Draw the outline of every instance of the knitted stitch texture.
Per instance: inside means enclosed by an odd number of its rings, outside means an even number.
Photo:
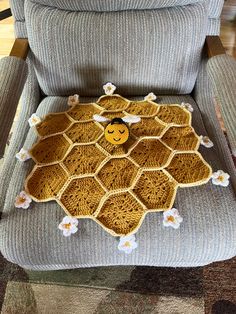
[[[30,153],[36,164],[26,180],[24,188],[34,201],[43,202],[54,200],[63,208],[67,215],[79,218],[89,218],[94,220],[113,236],[123,236],[137,232],[147,212],[164,211],[172,208],[178,187],[189,187],[203,184],[209,181],[212,173],[211,168],[206,162],[198,151],[200,139],[191,125],[191,113],[179,105],[159,105],[152,101],[130,101],[116,94],[111,96],[107,95],[100,97],[96,103],[84,104],[77,104],[65,112],[49,114],[36,127],[39,138],[38,142],[31,148]],[[113,145],[106,141],[103,133],[107,123],[93,121],[93,114],[99,114],[110,119],[131,114],[141,116],[141,122],[130,126],[130,136],[127,142],[122,145]]]

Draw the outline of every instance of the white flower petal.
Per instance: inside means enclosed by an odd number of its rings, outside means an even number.
[[[106,83],[104,86],[103,84],[103,88],[104,90],[106,95],[112,95],[116,89],[116,86],[114,85],[110,82]]]
[[[133,235],[130,236],[122,237],[121,236],[120,241],[118,245],[118,249],[121,251],[125,252],[127,254],[131,253],[132,251],[138,247],[137,241],[136,243],[135,240],[135,236]]]
[[[221,186],[226,187],[229,185],[229,180],[227,178],[225,181],[221,183]]]
[[[23,148],[21,148],[21,150],[16,154],[16,158],[20,161],[22,162],[26,161],[31,158],[31,157],[28,151]]]
[[[175,228],[173,229],[178,229],[180,227],[180,223],[176,222],[176,223],[171,224],[171,227]]]
[[[200,140],[201,145],[205,146],[206,148],[210,148],[214,146],[214,143],[208,138],[210,137],[204,136],[201,135],[200,138],[201,142]]]
[[[163,225],[166,227],[173,227],[175,229],[179,228],[180,224],[183,220],[183,219],[179,214],[178,210],[175,208],[173,208],[163,212]]]
[[[71,223],[71,216],[67,216],[63,217],[62,223],[65,224]]]
[[[217,178],[213,178],[212,181],[213,184],[216,185],[221,185],[221,183]]]
[[[127,241],[134,242],[135,240],[135,235],[131,234],[133,235],[131,235],[120,237],[120,243],[125,243]]]
[[[64,225],[62,222],[58,225],[58,227],[60,230],[64,230],[63,224]]]
[[[26,201],[22,206],[23,209],[27,209],[30,205],[30,202]]]
[[[186,109],[191,112],[193,112],[194,111],[192,105],[191,104],[182,102],[181,104],[181,108],[182,107]]]
[[[163,214],[164,218],[165,218],[171,215],[175,215],[177,213],[178,215],[178,210],[176,208],[173,208],[169,209],[163,212]]]
[[[62,221],[58,226],[59,229],[63,231],[63,235],[66,236],[68,236],[77,232],[78,228],[77,226],[78,224],[78,219],[75,218],[70,216],[65,216],[62,220]]]
[[[211,179],[212,177],[212,183],[215,185],[224,186],[222,187],[227,187],[229,184],[229,179],[230,177],[228,173],[226,173],[222,170],[219,170],[213,173]]]
[[[74,225],[72,225],[70,230],[72,234],[76,233],[78,231],[78,227]]]
[[[16,196],[15,203],[15,207],[17,208],[21,208],[26,209],[31,205],[29,204],[33,201],[32,200],[25,191],[21,191],[17,197]]]
[[[145,101],[152,101],[157,99],[157,96],[152,92],[150,93],[146,96],[144,98]]]
[[[224,174],[226,180],[228,180],[230,177],[231,176],[227,173]]]
[[[219,177],[221,175],[221,171],[219,170],[213,173],[212,174],[211,178],[215,179]]]
[[[32,114],[30,118],[29,117],[28,122],[30,126],[31,127],[35,126],[41,122],[40,116],[39,118],[35,113],[33,114]]]
[[[130,254],[133,250],[133,248],[131,247],[129,248],[127,248],[123,250],[126,254]]]
[[[78,219],[73,217],[72,216],[71,223],[73,226],[77,226],[78,224]]]
[[[80,95],[76,94],[72,96],[69,96],[68,98],[68,102],[66,103],[70,106],[73,106],[79,104],[79,96]]]
[[[169,221],[164,219],[163,221],[163,225],[166,227],[169,227],[170,226],[170,222]]]
[[[138,247],[138,243],[134,241],[133,244],[133,249],[136,249]]]
[[[63,234],[65,237],[69,237],[71,234],[71,230],[69,229],[65,229],[63,230]]]

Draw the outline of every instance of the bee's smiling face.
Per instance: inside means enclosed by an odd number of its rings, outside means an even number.
[[[112,122],[108,124],[105,129],[105,136],[106,140],[112,144],[118,145],[121,144],[125,143],[128,140],[129,136],[129,130],[126,124],[124,123],[119,123],[115,122],[115,123]]]

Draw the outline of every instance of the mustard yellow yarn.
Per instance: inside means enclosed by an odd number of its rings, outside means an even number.
[[[32,147],[30,153],[36,164],[25,183],[25,190],[36,202],[43,202],[53,200],[57,201],[67,214],[79,218],[88,218],[92,219],[102,226],[106,231],[115,236],[123,236],[137,231],[148,212],[163,211],[172,208],[178,187],[187,187],[207,183],[212,172],[210,167],[198,151],[200,140],[191,125],[191,113],[178,104],[168,105],[159,105],[151,101],[130,101],[118,95],[106,95],[99,98],[97,103],[77,104],[65,112],[48,114],[36,128],[39,138],[38,142]],[[130,126],[130,136],[127,142],[122,145],[113,145],[106,141],[103,134],[106,124],[93,121],[93,114],[98,114],[110,119],[131,114],[141,116],[141,122]]]

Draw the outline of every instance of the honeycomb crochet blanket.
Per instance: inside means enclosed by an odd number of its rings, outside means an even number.
[[[55,201],[63,208],[67,215],[79,218],[91,218],[113,236],[124,236],[136,232],[149,212],[165,211],[172,208],[178,188],[189,187],[204,184],[210,179],[212,172],[211,168],[198,151],[200,139],[191,125],[191,113],[179,104],[161,105],[149,100],[137,101],[130,101],[117,94],[101,96],[96,103],[77,104],[73,106],[66,112],[48,114],[36,127],[39,138],[37,143],[31,148],[30,153],[36,164],[26,180],[24,188],[34,201],[38,202]],[[122,145],[114,145],[107,142],[104,136],[104,130],[106,123],[93,121],[94,113],[111,119],[131,115],[141,116],[141,122],[129,126],[130,130],[130,136],[127,142]]]

